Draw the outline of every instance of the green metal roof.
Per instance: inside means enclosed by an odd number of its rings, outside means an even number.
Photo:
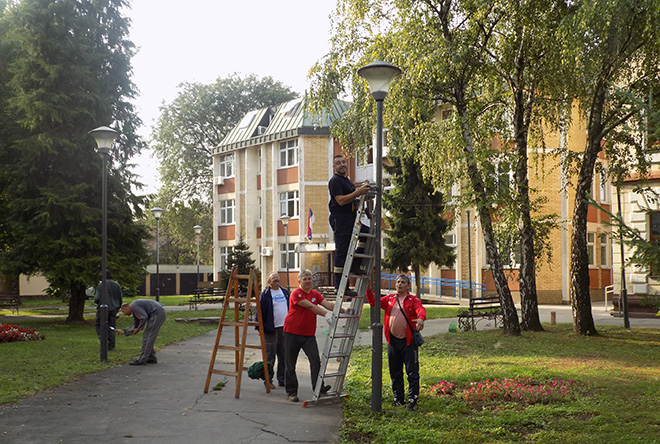
[[[303,135],[330,136],[330,125],[350,107],[350,102],[339,100],[334,100],[330,110],[322,115],[311,115],[305,109],[305,99],[300,98],[281,104],[274,108],[269,107],[248,112],[241,121],[228,133],[219,146],[214,148],[212,152],[214,154],[231,151],[241,148]]]

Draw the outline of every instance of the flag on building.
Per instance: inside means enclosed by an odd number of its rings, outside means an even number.
[[[307,232],[307,240],[311,242],[312,238],[312,226],[315,221],[315,218],[312,210],[311,205],[308,207],[308,211]]]

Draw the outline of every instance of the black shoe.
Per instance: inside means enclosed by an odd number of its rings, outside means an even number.
[[[328,392],[331,388],[331,386],[329,385],[323,385],[320,390],[320,394],[324,394]]]
[[[278,382],[278,386],[280,387],[284,387],[285,385],[285,383],[283,382]]]
[[[358,295],[359,294],[355,291],[350,289],[346,289],[344,293],[344,296],[353,296],[353,297]]]
[[[352,269],[351,272],[352,275],[363,276],[367,275],[367,271],[363,270],[359,268],[355,268],[357,269]]]
[[[402,399],[396,399],[392,401],[391,405],[392,407],[403,406],[405,405],[405,401]]]
[[[115,346],[108,346],[107,349],[109,351],[111,351],[115,349]]]
[[[415,411],[417,402],[416,400],[410,399],[407,405],[406,406],[406,410],[409,411]]]
[[[129,365],[146,365],[146,362],[143,362],[136,360],[129,362]]]
[[[299,398],[295,395],[289,395],[288,397],[288,401],[293,402],[299,402]]]
[[[158,362],[157,358],[151,358],[147,360],[147,364],[157,364]]]

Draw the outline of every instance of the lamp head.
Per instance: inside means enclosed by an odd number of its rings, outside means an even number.
[[[94,137],[98,147],[98,151],[102,154],[107,154],[111,147],[113,142],[119,133],[119,132],[109,127],[105,126],[102,126],[93,130],[88,133]]]
[[[286,227],[288,223],[290,218],[289,217],[287,214],[282,214],[280,218],[281,221],[284,226]]]
[[[159,207],[154,207],[156,208],[152,208],[151,211],[154,216],[158,221],[164,211],[163,209]]]
[[[391,64],[381,61],[375,61],[359,69],[358,74],[368,82],[370,90],[376,100],[383,100],[387,94],[391,83],[394,78],[401,73],[401,69]]]
[[[202,230],[202,226],[200,225],[195,225],[193,228],[196,234],[196,235],[200,235]]]

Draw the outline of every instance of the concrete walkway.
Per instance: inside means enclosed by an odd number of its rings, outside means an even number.
[[[243,374],[239,400],[235,398],[235,378],[216,375],[212,378],[211,386],[226,380],[224,389],[203,394],[203,390],[215,336],[213,331],[202,336],[165,347],[158,352],[159,364],[140,366],[125,365],[91,374],[57,388],[43,392],[14,404],[0,406],[0,443],[14,444],[51,443],[57,444],[122,443],[144,444],[161,443],[319,443],[336,442],[342,419],[342,405],[340,401],[302,409],[301,403],[288,402],[283,388],[279,387],[267,395],[262,381],[252,380]],[[312,396],[306,357],[301,353],[297,369],[300,383],[299,397],[303,400]],[[572,323],[570,306],[541,306],[541,322],[550,322],[550,312],[555,311],[557,323]],[[455,318],[428,321],[424,331],[425,337],[448,332],[449,325],[457,322]],[[595,307],[593,313],[597,324],[623,325],[623,319],[610,316],[603,308]],[[223,352],[218,355],[216,366],[232,370],[233,352]],[[660,327],[660,318],[650,319],[631,319],[632,327]],[[319,317],[317,335],[319,347],[323,347],[325,322]],[[356,339],[358,344],[371,345],[371,332],[361,332]],[[247,365],[260,359],[256,351],[247,349]],[[233,339],[233,331],[225,329],[222,339]],[[255,343],[256,332],[250,331],[248,343]],[[482,321],[478,328],[490,328]],[[172,311],[168,316],[177,316]]]

